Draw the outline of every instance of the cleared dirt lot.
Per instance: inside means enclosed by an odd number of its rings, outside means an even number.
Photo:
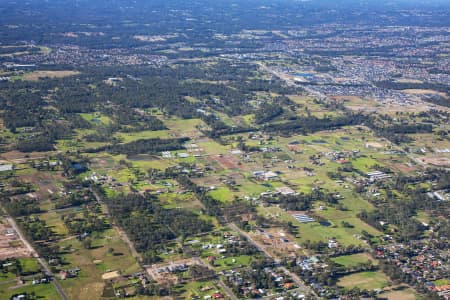
[[[146,268],[147,273],[159,284],[178,283],[179,279],[176,272],[170,272],[169,269],[174,268],[181,265],[188,266],[199,264],[197,260],[191,259],[184,259],[175,261],[168,263],[162,264],[156,264]]]
[[[69,76],[72,76],[80,74],[80,72],[74,71],[34,71],[36,72],[29,73],[24,75],[23,78],[25,80],[36,81],[40,79],[47,78],[61,78]]]
[[[28,250],[22,242],[21,242],[19,237],[14,230],[9,224],[5,218],[0,218],[0,259],[12,258],[27,257],[31,257],[32,253]]]
[[[422,157],[424,158],[420,158],[420,160],[427,164],[431,164],[432,165],[441,167],[446,166],[450,166],[450,158],[448,157]]]
[[[279,258],[286,257],[294,257],[302,250],[295,241],[295,238],[291,235],[279,229],[272,228],[261,232],[255,232],[250,234],[251,237],[261,245],[263,246],[266,251],[270,253],[270,254]]]

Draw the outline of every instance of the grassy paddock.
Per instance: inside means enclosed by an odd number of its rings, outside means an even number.
[[[385,274],[380,271],[374,272],[361,272],[341,277],[336,285],[346,288],[350,288],[357,287],[361,289],[366,289],[370,290],[379,289],[383,288],[389,285],[389,278]]]
[[[348,255],[340,256],[330,259],[333,261],[338,264],[342,265],[346,267],[353,267],[358,265],[359,264],[366,263],[369,261],[371,261],[373,265],[377,265],[378,264],[376,260],[369,254],[365,253],[358,253],[360,254]]]
[[[22,78],[25,80],[31,81],[35,81],[46,78],[61,78],[70,76],[74,76],[80,74],[80,72],[76,71],[71,71],[68,70],[64,71],[36,71],[29,73],[25,74]]]

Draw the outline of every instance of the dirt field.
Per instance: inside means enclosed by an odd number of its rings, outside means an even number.
[[[39,152],[25,153],[17,151],[10,151],[1,154],[0,157],[1,158],[8,161],[15,163],[24,163],[28,161],[29,160],[38,159],[42,159],[47,158],[49,153]]]
[[[77,75],[81,73],[80,72],[74,71],[37,71],[23,75],[23,80],[36,81],[43,78],[60,78]]]
[[[422,158],[418,158],[422,161],[427,164],[431,164],[432,165],[441,167],[446,166],[450,166],[450,158],[448,157],[424,157]]]
[[[159,284],[170,283],[170,282],[174,283],[178,283],[178,278],[177,273],[167,271],[166,272],[167,268],[179,265],[187,265],[189,266],[194,265],[199,263],[193,259],[183,259],[175,261],[168,263],[160,264],[155,264],[150,267],[146,268],[147,273]]]
[[[223,186],[223,184],[219,176],[207,176],[203,177],[197,178],[192,178],[192,181],[197,184],[204,186],[211,187],[209,186],[214,186],[218,187],[219,186]]]
[[[0,218],[0,259],[24,257],[31,257],[32,255],[20,240],[18,236],[12,228],[4,218]]]
[[[377,149],[386,147],[386,144],[385,144],[378,142],[367,142],[365,145],[366,148],[377,148]]]
[[[116,278],[120,276],[120,273],[117,271],[112,271],[114,272],[109,272],[102,275],[102,279],[104,280],[108,280]]]
[[[350,109],[356,111],[374,112],[379,113],[394,114],[397,112],[407,112],[412,113],[430,110],[433,106],[445,111],[450,111],[450,108],[430,104],[423,102],[416,103],[413,105],[400,105],[394,102],[380,103],[372,99],[362,99],[358,97],[354,96],[330,96],[330,98],[339,101],[344,101],[345,106]],[[410,90],[409,94],[414,95],[419,95],[419,91],[423,94],[429,93],[427,92],[425,93],[424,90]],[[431,92],[436,93],[435,91],[428,91]]]
[[[417,167],[413,166],[409,166],[405,164],[401,163],[398,163],[394,164],[390,164],[389,166],[393,169],[400,172],[405,173],[409,173],[413,172],[417,170]]]
[[[271,228],[262,232],[255,232],[250,234],[251,237],[260,244],[264,246],[265,250],[274,256],[279,258],[286,257],[294,257],[298,254],[301,249],[297,244],[294,237],[287,233],[279,229],[275,228]]]
[[[385,289],[386,291],[379,295],[382,297],[391,300],[413,300],[417,299],[414,290],[406,286],[402,286],[397,288],[393,287],[387,288]]]
[[[213,156],[213,159],[217,161],[223,168],[228,169],[235,169],[239,168],[233,157],[225,155],[221,156]]]
[[[51,174],[43,172],[34,173],[29,175],[23,175],[19,178],[24,181],[32,184],[38,188],[34,194],[37,197],[41,199],[45,199],[54,193],[60,191],[55,182],[60,182],[64,180],[61,174]]]
[[[434,90],[415,89],[414,89],[407,89],[402,91],[409,94],[419,95],[434,94],[438,94],[445,97],[447,95],[444,93],[438,92]]]

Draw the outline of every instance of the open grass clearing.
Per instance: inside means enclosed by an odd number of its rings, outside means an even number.
[[[39,70],[41,71],[35,71],[30,73],[24,74],[22,78],[25,80],[32,81],[36,81],[41,79],[50,78],[62,78],[70,76],[74,76],[80,74],[80,72],[76,71],[65,70],[63,71],[45,71]]]
[[[249,266],[252,261],[254,258],[253,256],[243,255],[240,256],[219,258],[215,260],[214,264],[214,268],[218,271],[227,270],[242,266]]]
[[[406,288],[408,289],[398,290],[394,290],[382,293],[378,296],[389,300],[409,300],[422,299],[417,297],[416,293],[410,288]]]
[[[371,261],[373,265],[377,265],[378,263],[370,254],[366,253],[359,253],[357,254],[340,256],[332,258],[331,260],[338,264],[339,264],[346,267],[354,267],[359,265],[360,264],[366,263],[369,261]]]
[[[381,289],[389,285],[389,278],[385,274],[380,271],[376,271],[372,272],[361,272],[341,277],[336,285],[346,288],[350,288],[357,287],[361,289],[373,290],[376,289]]]
[[[92,124],[97,125],[101,125],[101,124],[105,125],[111,122],[111,120],[109,117],[97,112],[93,112],[95,113],[81,113],[80,116],[87,121],[88,121]]]
[[[21,268],[21,272],[24,274],[31,274],[38,273],[41,269],[41,267],[38,261],[34,258],[20,258],[19,260]]]
[[[33,285],[29,282],[22,286],[16,286],[15,287],[16,283],[5,285],[1,285],[0,292],[0,299],[12,299],[11,297],[14,295],[24,293],[30,294],[34,292],[36,299],[56,300],[60,300],[59,295],[53,285],[49,283],[45,284],[41,284]]]
[[[300,245],[307,241],[316,242],[321,241],[326,242],[331,238],[336,239],[340,244],[345,246],[352,245],[366,245],[364,241],[357,236],[361,236],[361,232],[364,230],[371,234],[377,236],[381,233],[355,216],[348,215],[348,217],[341,219],[333,220],[328,219],[330,226],[321,225],[319,222],[303,223],[298,222],[290,213],[273,206],[271,207],[258,207],[258,213],[270,219],[274,219],[278,221],[291,222],[298,228],[298,233],[296,237],[296,241]],[[355,226],[352,228],[346,228],[340,223],[343,220]]]
[[[57,213],[55,212],[57,211],[50,211],[46,213],[44,213],[39,215],[39,218],[45,221],[47,225],[51,228],[52,231],[61,236],[64,236],[68,234],[68,230],[64,223],[61,219],[61,215]]]
[[[135,259],[131,254],[125,243],[121,239],[115,229],[110,229],[100,234],[94,234],[92,237],[92,249],[86,249],[82,246],[81,242],[75,239],[60,242],[59,245],[66,247],[70,245],[73,251],[64,255],[69,264],[65,268],[79,267],[82,270],[77,278],[71,278],[60,282],[70,299],[99,299],[104,287],[103,274],[110,271],[118,271],[122,274],[132,274],[141,270]],[[93,263],[100,260],[102,263]],[[111,254],[109,248],[113,249]]]
[[[185,299],[204,299],[205,296],[211,296],[218,291],[220,292],[220,287],[213,281],[192,281],[182,286],[183,287],[179,290],[182,292],[182,298]]]
[[[126,132],[128,133],[120,132],[114,134],[114,137],[118,138],[124,143],[129,143],[138,140],[143,139],[147,139],[162,138],[160,139],[169,138],[170,136],[170,131],[166,130],[161,130],[155,131],[145,130],[147,131],[133,132]]]
[[[450,285],[450,278],[446,278],[438,280],[437,280],[433,282],[436,286]]]
[[[209,192],[209,196],[210,195],[214,198],[222,202],[232,202],[234,198],[234,194],[226,187],[219,187]]]
[[[192,138],[202,136],[197,127],[208,127],[202,120],[198,119],[181,119],[173,117],[174,118],[163,118],[161,119],[169,130],[170,130],[175,137],[190,137]]]

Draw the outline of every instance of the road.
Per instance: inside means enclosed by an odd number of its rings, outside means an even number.
[[[125,232],[118,226],[114,224],[112,226],[116,231],[121,239],[127,244],[133,257],[137,258],[141,263],[142,261],[142,257],[136,250],[133,243],[131,241]],[[97,203],[101,205],[104,209],[109,219],[113,222],[113,220],[109,211],[108,206],[104,203],[103,202],[100,196],[92,189],[90,189],[96,199]]]
[[[218,279],[220,280],[217,282],[219,286],[223,289],[230,299],[235,300],[239,300],[234,294],[232,290],[224,283],[222,279]]]
[[[292,86],[298,86],[298,84],[294,81],[287,75],[276,71],[272,69],[261,63],[259,63],[259,65],[262,69],[271,74],[286,82],[287,85]],[[393,142],[386,138],[386,139],[395,149],[396,150],[401,152],[405,154],[410,160],[414,162],[418,165],[422,167],[426,167],[428,165],[422,161],[418,158],[415,157],[411,154],[405,151],[400,147],[394,144]],[[321,99],[328,99],[327,95],[324,94],[318,91],[314,90],[309,87],[305,85],[300,84],[303,89],[312,95],[317,97]]]
[[[218,279],[220,280],[217,280],[217,284],[220,286],[230,299],[235,300],[239,300],[234,294],[232,290],[224,283],[222,279]],[[197,263],[199,265],[212,269],[209,265],[205,264],[199,257],[192,257],[193,261]]]
[[[37,259],[39,263],[44,270],[46,274],[47,275],[52,277],[52,283],[55,287],[60,297],[64,300],[68,300],[67,296],[59,283],[56,278],[51,271],[43,258],[39,257],[39,254],[27,240],[22,233],[20,229],[17,225],[14,219],[8,216],[6,218],[7,220],[11,226],[15,231],[21,240],[33,256]]]
[[[241,235],[245,237],[248,241],[267,257],[271,259],[278,265],[280,264],[281,260],[275,257],[268,252],[258,243],[246,232],[237,227],[234,223],[229,223],[228,226],[233,230],[237,232]],[[313,290],[307,286],[305,284],[300,278],[300,277],[283,266],[278,267],[286,274],[292,278],[299,288],[296,290],[300,290],[303,293],[311,295],[315,298],[317,298],[317,296]]]

